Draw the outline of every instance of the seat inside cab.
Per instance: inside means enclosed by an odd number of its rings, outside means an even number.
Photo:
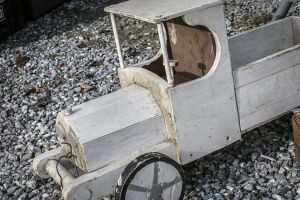
[[[172,19],[164,23],[165,28],[167,37],[167,43],[168,49],[169,59],[176,62],[174,68],[174,79],[175,85],[177,85],[196,79],[200,78],[204,76],[209,72],[213,65],[215,60],[216,54],[216,45],[215,40],[213,35],[207,27],[201,26],[190,26],[185,23],[181,17],[179,18]],[[162,56],[154,62],[147,66],[143,67],[147,69],[166,79],[165,69],[163,65],[163,60]]]

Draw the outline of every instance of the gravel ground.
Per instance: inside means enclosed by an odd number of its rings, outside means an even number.
[[[102,11],[105,6],[114,2],[110,0],[73,0],[61,6],[38,20],[28,23],[27,27],[14,35],[0,45],[0,177],[0,199],[60,199],[60,189],[51,179],[42,180],[33,174],[31,166],[33,158],[41,153],[59,146],[54,127],[55,120],[57,113],[68,107],[76,105],[119,89],[119,84],[116,72],[118,66],[117,57],[109,19]],[[208,199],[300,199],[300,178],[299,169],[293,161],[293,146],[289,115],[282,118],[244,135],[242,141],[193,163],[185,167],[188,175],[188,187],[186,193],[192,200]],[[226,11],[228,35],[232,35],[256,27],[269,21],[279,1],[275,0],[260,1],[256,0],[226,0]],[[129,19],[121,18],[119,25],[125,58],[128,63],[135,63],[149,58],[157,52],[158,48],[157,35],[153,26]],[[299,9],[293,8],[291,14],[299,14]]]

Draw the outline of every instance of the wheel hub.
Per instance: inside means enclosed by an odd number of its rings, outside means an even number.
[[[156,184],[155,186],[154,184],[150,191],[150,193],[149,200],[157,200],[162,199],[163,188],[161,184]]]

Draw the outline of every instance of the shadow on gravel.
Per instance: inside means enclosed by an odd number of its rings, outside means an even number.
[[[95,21],[108,14],[104,12],[104,8],[109,5],[119,3],[125,0],[86,0],[82,1],[76,0],[71,0],[54,9],[54,10],[35,20],[27,23],[26,27],[12,35],[6,40],[0,44],[0,52],[6,49],[8,44],[10,48],[21,47],[34,42],[40,39],[50,39],[55,36],[62,35],[60,34],[66,33],[79,26],[83,26],[91,24]]]

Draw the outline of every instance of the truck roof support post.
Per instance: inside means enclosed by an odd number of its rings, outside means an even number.
[[[119,39],[117,27],[115,17],[113,13],[110,13],[111,21],[114,35],[115,39],[115,41],[117,49],[120,65],[121,68],[124,68],[125,67],[122,53],[121,48],[120,42]]]
[[[163,24],[162,22],[157,24],[158,31],[161,47],[162,52],[163,56],[165,69],[167,78],[167,81],[170,87],[173,87],[174,85],[174,77],[173,79],[169,59],[167,48],[165,35],[164,33],[164,29]]]

